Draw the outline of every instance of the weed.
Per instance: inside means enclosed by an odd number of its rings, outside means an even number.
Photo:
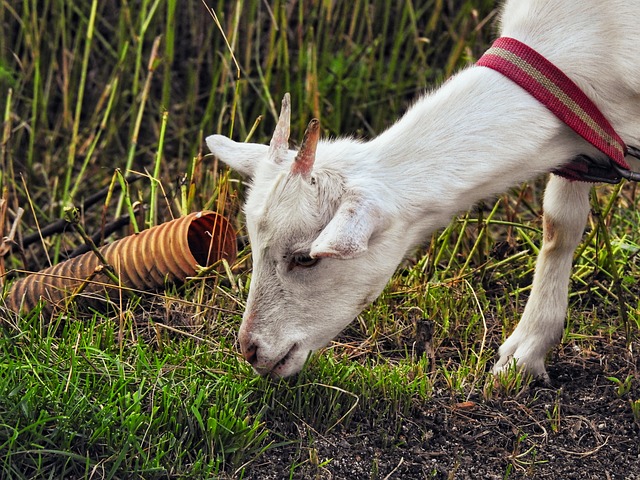
[[[535,443],[530,441],[527,434],[519,434],[516,440],[515,445],[503,478],[509,478],[514,471],[518,471],[523,473],[527,476],[531,476],[535,470],[535,466],[545,462],[537,459],[538,452],[537,451],[538,447]]]
[[[554,402],[551,408],[546,410],[547,419],[548,419],[552,432],[557,433],[560,431],[561,423],[561,408],[560,397],[559,393],[558,393]]]
[[[497,385],[500,395],[510,396],[514,396],[522,392],[529,384],[532,380],[531,375],[525,374],[522,370],[518,368],[515,362],[512,362],[507,369],[505,369],[497,375],[495,376],[494,383],[494,389],[487,389],[492,393]]]
[[[631,390],[632,384],[634,377],[633,375],[629,375],[624,379],[622,380],[612,376],[605,377],[615,385],[615,392],[618,397],[622,397],[628,394]]]
[[[640,399],[636,399],[638,400],[630,400],[630,404],[633,416],[634,419],[636,423],[640,424]]]

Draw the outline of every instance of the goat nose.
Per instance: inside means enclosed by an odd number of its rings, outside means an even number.
[[[241,350],[244,357],[253,367],[257,361],[257,354],[258,348],[255,343],[251,343],[247,345],[241,345]]]
[[[255,367],[258,362],[258,353],[260,341],[256,336],[255,332],[253,332],[254,323],[256,316],[255,311],[247,310],[244,316],[243,321],[240,327],[238,338],[241,352],[245,359],[254,367]]]
[[[241,352],[245,359],[252,365],[256,364],[257,358],[258,345],[247,327],[246,321],[240,329],[238,338]]]

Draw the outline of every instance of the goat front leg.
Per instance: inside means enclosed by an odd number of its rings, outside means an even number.
[[[547,186],[544,197],[543,238],[543,245],[537,260],[531,294],[519,323],[513,332],[499,349],[499,358],[493,369],[494,374],[504,370],[515,361],[519,367],[537,377],[542,377],[545,381],[549,379],[545,369],[544,360],[549,350],[561,340],[568,303],[568,290],[574,252],[582,238],[584,229],[590,209],[589,198],[590,184],[581,182],[571,182],[552,174]]]

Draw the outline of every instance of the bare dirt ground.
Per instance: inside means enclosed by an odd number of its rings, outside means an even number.
[[[348,429],[335,430],[326,435],[311,431],[298,424],[269,424],[271,428],[293,443],[272,449],[249,469],[247,478],[392,479],[524,479],[640,479],[640,426],[632,411],[631,401],[640,398],[638,379],[639,356],[631,354],[623,339],[603,339],[586,352],[569,343],[557,348],[549,361],[550,386],[535,381],[518,394],[485,401],[479,398],[461,399],[439,396],[415,408],[410,417],[399,418],[385,427],[363,414],[351,421]],[[617,391],[617,384],[606,377],[626,379],[629,374],[633,377],[626,392]],[[634,340],[630,350],[637,352],[640,344]],[[291,465],[303,464],[292,472]],[[299,438],[308,438],[302,447]]]

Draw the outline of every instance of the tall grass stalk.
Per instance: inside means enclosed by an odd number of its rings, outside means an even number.
[[[37,20],[36,3],[34,0],[30,5],[28,1],[23,2],[24,8],[24,18],[22,24],[24,27],[25,41],[29,43],[31,48],[34,60],[33,69],[33,99],[31,105],[31,112],[30,123],[36,127],[40,122],[40,111],[42,106],[41,97],[42,84],[41,67],[40,35]],[[27,166],[32,169],[35,152],[35,135],[33,131],[29,138],[29,146],[27,156]]]
[[[125,174],[131,171],[138,144],[138,138],[144,115],[145,108],[151,87],[151,83],[155,69],[161,37],[157,36],[154,40],[147,66],[147,75],[144,87],[142,92],[135,122],[133,126],[127,158],[124,170]],[[121,212],[123,203],[125,202],[124,196],[121,195],[114,215],[119,216]],[[146,31],[145,27],[142,32]]]
[[[116,77],[106,88],[103,95],[108,97],[107,104],[98,130],[92,138],[83,162],[78,173],[77,177],[69,194],[69,198],[73,199],[76,195],[81,185],[83,184],[86,171],[97,147],[103,132],[105,131],[116,96],[119,92],[118,89],[118,77]]]
[[[163,108],[167,109],[170,103],[171,93],[171,85],[173,73],[173,65],[175,53],[176,17],[175,19],[177,0],[167,0],[166,7],[167,10],[166,15],[164,46],[163,67],[164,65],[162,96],[161,104]]]
[[[128,182],[120,169],[116,169],[114,173],[114,178],[116,178],[120,185],[121,197],[128,213],[130,221],[131,226],[134,233],[140,233],[140,228],[137,221],[136,214],[132,200]]]
[[[66,204],[71,200],[70,191],[75,162],[76,162],[76,153],[79,140],[78,136],[79,132],[81,116],[83,109],[84,95],[86,86],[89,61],[94,33],[98,0],[93,0],[91,4],[91,9],[87,28],[79,82],[77,86],[78,90],[76,100],[75,111],[67,159],[67,167],[63,190],[64,195],[62,209],[66,208]]]
[[[169,115],[166,110],[162,115],[161,129],[160,130],[158,147],[156,155],[153,173],[151,178],[150,191],[150,200],[149,209],[148,226],[154,226],[158,224],[158,191],[161,186],[160,171],[162,163],[164,141],[166,132],[167,120]]]
[[[3,113],[3,117],[2,140],[0,144],[0,164],[2,168],[0,174],[0,188],[3,189],[7,187],[7,183],[13,176],[13,166],[8,157],[9,150],[8,147],[8,143],[11,135],[12,125],[11,116],[13,97],[13,89],[9,88],[7,91],[5,99],[5,109]]]

